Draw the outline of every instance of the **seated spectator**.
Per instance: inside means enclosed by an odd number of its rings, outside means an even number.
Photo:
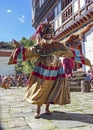
[[[91,71],[89,69],[86,75],[85,80],[90,81],[91,81]]]
[[[11,81],[12,81],[10,76],[4,76],[3,80],[2,81],[1,87],[7,89],[9,89],[11,86]]]
[[[91,68],[90,69],[90,71],[89,69],[86,75],[85,80],[89,81],[93,87],[93,64]]]
[[[91,75],[91,80],[90,81],[93,87],[93,64],[91,68],[90,67]]]

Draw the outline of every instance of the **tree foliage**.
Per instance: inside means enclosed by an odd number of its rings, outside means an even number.
[[[24,45],[24,47],[28,47],[28,48],[34,45],[35,44],[31,39],[27,39],[24,37],[23,37],[20,42],[22,42],[20,43]]]
[[[26,74],[31,72],[34,66],[34,62],[31,62],[29,59],[28,61],[22,62],[21,61],[17,64],[15,65],[15,69],[16,73],[25,73]],[[24,45],[24,47],[28,48],[34,45],[35,43],[35,41],[32,41],[31,38],[27,39],[24,37],[19,41],[19,42]],[[14,50],[13,49],[15,48],[12,42],[11,41],[9,42],[2,42],[4,41],[0,42],[0,48],[5,48]]]
[[[26,74],[31,72],[34,66],[34,62],[32,62],[29,60],[28,60],[24,62],[19,62],[16,66],[16,72],[19,73],[25,73]],[[22,42],[20,43],[24,45],[24,47],[28,48],[34,45],[36,43],[34,42],[30,39],[25,39],[27,38],[23,37],[20,42]]]

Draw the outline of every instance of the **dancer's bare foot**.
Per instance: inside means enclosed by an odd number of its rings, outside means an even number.
[[[39,113],[35,113],[34,116],[34,118],[38,119],[40,116],[40,114]]]
[[[40,107],[41,106],[37,105],[37,110],[35,114],[34,113],[34,118],[39,118],[40,114]]]

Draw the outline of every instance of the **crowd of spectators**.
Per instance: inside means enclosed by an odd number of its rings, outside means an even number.
[[[15,75],[9,75],[1,76],[0,74],[0,86],[7,89],[7,88],[14,87],[14,86],[21,87],[19,86],[23,87],[27,86],[29,78],[29,74],[17,74]]]

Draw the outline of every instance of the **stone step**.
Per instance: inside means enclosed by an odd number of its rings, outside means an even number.
[[[81,91],[81,81],[84,81],[86,74],[84,71],[74,71],[73,73],[73,77],[72,78],[68,78],[68,84],[70,88],[70,91]]]

